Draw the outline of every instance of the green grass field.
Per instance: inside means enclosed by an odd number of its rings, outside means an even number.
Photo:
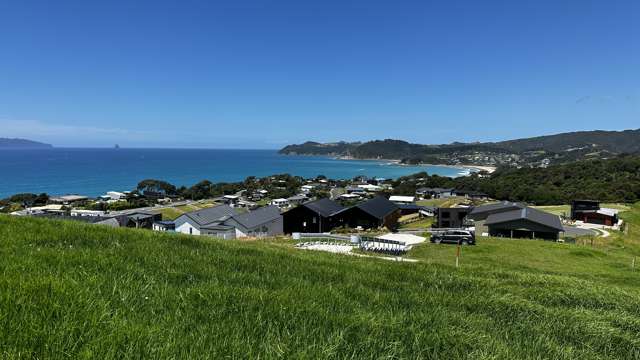
[[[640,271],[631,268],[632,257],[640,255],[640,203],[621,215],[630,223],[626,234],[616,233],[591,247],[530,240],[479,239],[477,246],[463,247],[460,268],[454,266],[455,246],[425,244],[417,247],[407,255],[421,262],[403,263],[293,249],[293,241],[275,239],[251,242],[227,241],[131,229],[120,229],[40,219],[0,216],[0,358],[300,358],[569,359],[631,359],[640,357]]]

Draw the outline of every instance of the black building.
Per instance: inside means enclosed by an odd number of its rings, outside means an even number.
[[[471,210],[471,208],[459,207],[461,208],[438,208],[437,215],[437,220],[434,227],[441,228],[460,228],[466,225],[465,221],[467,216]]]
[[[337,203],[326,198],[316,200],[304,203],[282,214],[283,218],[283,227],[284,233],[289,234],[296,232],[309,233],[318,233],[331,231],[336,225],[336,221],[332,216],[345,208]]]
[[[490,236],[516,238],[536,238],[552,240],[557,240],[559,237],[559,233],[564,231],[559,217],[555,215],[528,207],[489,215],[486,219],[485,226],[487,226]]]
[[[599,201],[585,200],[573,200],[571,207],[571,220],[578,221],[582,221],[586,223],[591,223],[603,225],[612,226],[618,223],[618,215],[616,210],[612,209],[601,209]]]
[[[396,229],[398,225],[398,219],[400,216],[400,210],[399,206],[385,198],[380,196],[343,210],[333,215],[334,223],[337,226],[347,226],[351,228],[355,228],[360,227],[364,229],[378,228],[383,226],[389,229]]]

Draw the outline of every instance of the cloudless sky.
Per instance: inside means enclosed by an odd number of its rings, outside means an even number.
[[[640,127],[640,0],[597,1],[581,0],[547,1],[349,1],[345,0],[229,1],[64,1],[0,0],[0,137],[23,137],[63,146],[126,146],[244,148],[274,148],[307,140],[326,141],[396,138],[421,143],[446,143],[454,141],[490,141],[578,130],[606,129],[617,130]]]

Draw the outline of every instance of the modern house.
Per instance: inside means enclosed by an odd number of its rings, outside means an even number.
[[[525,207],[525,205],[519,203],[504,201],[501,202],[483,205],[474,207],[468,214],[467,219],[474,221],[475,230],[476,234],[488,234],[488,229],[485,225],[485,221],[489,216],[494,214],[516,210],[521,209]]]
[[[345,208],[339,204],[326,198],[320,199],[304,203],[292,209],[287,211],[282,214],[284,223],[284,232],[290,234],[295,232],[312,233],[316,233],[327,232],[334,228],[335,225],[332,216]]]
[[[361,196],[365,196],[367,194],[367,190],[364,188],[360,186],[347,186],[345,189],[346,193],[349,194],[353,194]]]
[[[489,198],[488,194],[482,192],[467,190],[454,190],[452,193],[454,196],[463,197],[467,199],[474,200],[485,200]]]
[[[222,224],[235,228],[235,238],[252,237],[263,237],[283,235],[283,218],[278,207],[272,206],[267,206],[258,209],[240,214],[233,215],[223,220]]]
[[[467,226],[466,218],[472,208],[464,207],[455,207],[453,208],[438,208],[437,215],[437,219],[434,227],[441,228],[461,228]]]
[[[186,234],[197,235],[209,235],[224,238],[230,238],[235,237],[235,230],[231,227],[221,225],[221,219],[232,216],[237,214],[235,209],[227,205],[220,205],[213,207],[199,210],[183,214],[175,220],[175,231]]]
[[[454,189],[446,188],[431,188],[424,187],[416,189],[416,195],[419,197],[424,199],[427,198],[437,199],[442,198],[448,198],[454,195]]]
[[[426,216],[430,217],[435,216],[437,212],[437,208],[433,207],[416,205],[417,204],[407,204],[405,205],[398,205],[401,215],[405,215],[416,214],[416,213],[422,216]]]
[[[390,196],[389,201],[390,201],[398,205],[409,204],[413,204],[415,201],[415,197],[413,196]]]
[[[206,235],[226,239],[233,239],[247,237],[260,237],[281,235],[283,232],[283,222],[282,217],[278,208],[274,206],[270,206],[259,208],[255,210],[243,213],[239,213],[233,208],[227,205],[222,205],[214,207],[183,214],[174,221],[176,232],[195,235]],[[158,230],[161,231],[162,224],[157,222]]]
[[[581,221],[586,223],[601,224],[599,225],[613,226],[617,224],[619,220],[618,217],[618,209],[601,208],[599,201],[583,200],[573,200],[571,206],[571,219],[575,221]]]
[[[333,215],[334,223],[337,226],[347,226],[351,228],[360,228],[367,229],[383,227],[390,229],[396,229],[398,225],[398,219],[400,216],[400,208],[394,203],[380,196],[374,198],[343,210]]]
[[[552,240],[557,240],[559,237],[559,233],[564,231],[562,224],[559,217],[555,215],[528,207],[491,214],[486,218],[485,225],[487,226],[490,236],[516,238],[538,238]]]

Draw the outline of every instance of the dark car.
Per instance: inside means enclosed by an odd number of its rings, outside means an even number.
[[[475,245],[475,233],[471,231],[467,230],[444,230],[446,231],[437,232],[431,235],[431,243],[449,243],[465,245]]]

